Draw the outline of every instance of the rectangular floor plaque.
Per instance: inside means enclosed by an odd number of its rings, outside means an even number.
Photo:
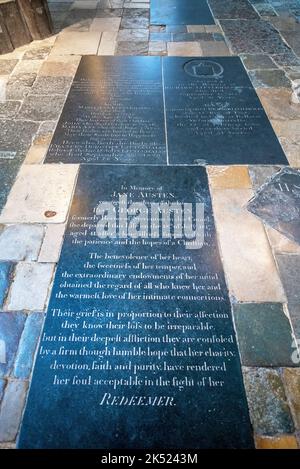
[[[206,0],[163,0],[165,1],[157,0],[151,0],[150,14],[151,20],[151,24],[164,25],[208,25],[215,24],[211,11]]]
[[[203,58],[177,57],[83,57],[46,157],[46,163],[56,162],[90,164],[143,164],[150,165],[178,164],[182,165],[273,164],[288,164],[287,160],[265,112],[241,62],[238,57]]]
[[[36,363],[18,446],[24,448],[245,448],[253,446],[251,430],[228,294],[218,250],[207,177],[205,168],[152,166],[85,166],[81,167]],[[199,216],[204,205],[205,228],[203,248],[200,235],[203,217]],[[174,210],[169,219],[168,210]],[[108,230],[110,237],[103,237]],[[193,244],[193,236],[199,244]]]

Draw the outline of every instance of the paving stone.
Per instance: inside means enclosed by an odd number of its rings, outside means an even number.
[[[28,152],[24,161],[24,164],[40,164],[44,161],[48,148],[47,146],[38,145],[35,145],[31,146]]]
[[[55,97],[48,95],[37,95],[31,94],[25,98],[20,110],[19,114],[19,118],[29,119],[34,121],[38,121],[53,120],[58,119],[63,107],[65,100],[65,95],[55,95]]]
[[[285,253],[300,254],[300,245],[292,241],[282,234],[276,230],[268,226],[265,226],[266,231],[270,244],[272,248],[275,253]]]
[[[12,276],[13,264],[9,262],[2,262],[1,260],[0,265],[0,308],[2,308],[6,296]],[[1,241],[1,236],[0,238],[0,243]]]
[[[288,31],[282,32],[282,34],[284,38],[289,45],[297,55],[300,55],[300,34],[299,23],[294,31]]]
[[[7,160],[15,160],[22,161],[31,145],[33,137],[38,129],[38,124],[34,122],[19,120],[10,120],[1,120],[0,131],[0,161]]]
[[[156,41],[158,42],[149,42],[149,55],[166,55],[167,53],[167,46],[166,42],[160,41]]]
[[[17,115],[19,108],[20,110],[21,102],[19,101],[9,101],[1,102],[0,100],[0,118],[5,118],[5,119],[14,117]]]
[[[254,191],[258,190],[262,185],[266,183],[268,179],[270,179],[273,175],[279,171],[280,171],[281,167],[279,166],[249,166],[249,173]]]
[[[252,186],[247,167],[241,166],[208,166],[207,169],[209,180],[210,185],[215,189],[220,189],[251,188]]]
[[[167,25],[166,28],[166,32],[169,33],[183,33],[192,32],[194,31],[189,31],[187,30],[187,26],[183,25]]]
[[[124,8],[141,8],[145,9],[146,8],[150,8],[150,4],[145,2],[141,2],[131,3],[133,2],[126,3],[125,1],[124,6]]]
[[[52,264],[38,263],[29,263],[21,262],[16,266],[14,281],[11,287],[6,304],[5,310],[12,311],[26,310],[31,311],[43,311],[46,305],[50,283],[53,275],[54,265]]]
[[[79,56],[58,56],[54,59],[51,59],[44,62],[39,72],[39,76],[55,76],[60,77],[58,76],[74,77],[78,67],[81,57]]]
[[[51,50],[51,47],[49,46],[42,46],[40,47],[33,47],[32,49],[28,49],[23,56],[23,59],[26,60],[31,60],[29,59],[36,60],[44,60],[49,54]]]
[[[91,10],[96,9],[96,8],[98,4],[98,0],[76,0],[78,1],[74,1],[71,6],[71,9],[93,9]]]
[[[153,32],[159,33],[160,32],[166,32],[166,25],[150,25],[149,28],[150,33]]]
[[[261,436],[256,436],[255,439],[255,443],[256,449],[299,449],[299,448],[296,437],[293,435],[282,435],[278,436],[278,435],[273,437]]]
[[[44,234],[44,228],[40,225],[7,225],[0,235],[0,260],[7,260],[16,262],[19,261],[33,261],[37,260]]]
[[[117,43],[117,37],[118,33],[113,31],[106,31],[102,33],[102,35],[101,40],[98,51],[98,55],[114,55]]]
[[[67,94],[71,86],[72,78],[63,76],[64,77],[38,77],[35,82],[30,92],[35,95],[56,95],[60,94],[65,95]]]
[[[151,32],[150,35],[150,41],[162,41],[166,42],[171,41],[173,40],[172,35],[171,33],[163,32]]]
[[[110,9],[98,9],[96,13],[96,17],[99,18],[113,18],[113,17],[117,18],[121,18],[122,16],[123,11],[120,7],[120,9],[108,8]]]
[[[196,38],[196,34],[198,34],[201,36],[206,33],[192,33],[186,32],[184,33],[172,33],[172,34],[169,39],[166,39],[166,41],[182,42],[191,42],[195,40]]]
[[[257,3],[256,5],[255,3],[255,8],[259,15],[263,17],[264,16],[270,17],[273,16],[277,16],[276,13],[276,12],[272,6],[266,3]]]
[[[95,18],[92,23],[90,30],[90,31],[103,32],[110,32],[108,31],[116,32],[118,31],[120,26],[121,18]]]
[[[59,259],[62,243],[65,231],[65,224],[53,224],[47,226],[45,235],[41,250],[39,256],[39,262],[57,263]]]
[[[13,72],[13,76],[16,75],[20,75],[28,73],[32,73],[37,74],[39,71],[43,63],[43,60],[23,60],[19,61]]]
[[[0,411],[0,441],[6,442],[15,441],[19,428],[26,396],[27,389],[28,385],[26,381],[19,381],[16,380],[8,382],[6,387],[5,392]]]
[[[299,66],[300,64],[300,59],[290,50],[288,50],[284,53],[276,54],[272,54],[272,58],[275,63],[280,67],[289,66]]]
[[[296,428],[300,430],[300,369],[290,368],[284,368],[283,373],[283,380],[286,393],[292,414],[295,424]]]
[[[288,89],[284,88],[274,88],[270,89],[268,88],[264,88],[257,91],[257,92],[265,110],[267,112],[269,119],[279,120],[300,119],[300,104],[292,104],[291,99],[292,91]]]
[[[1,60],[0,58],[0,74],[1,76],[5,76],[10,75],[13,71],[18,62],[18,60]]]
[[[6,385],[6,380],[2,379],[1,377],[0,379],[0,404],[1,406],[1,402],[4,394],[4,390]]]
[[[210,33],[215,33],[222,32],[219,26],[217,25],[205,25],[204,28],[205,28],[205,32]]]
[[[267,69],[273,69],[277,68],[277,66],[269,56],[264,54],[242,54],[241,57],[245,66],[248,70]]]
[[[147,55],[148,53],[148,42],[142,41],[138,41],[140,42],[119,42],[118,41],[115,55]]]
[[[248,53],[258,54],[262,53],[273,54],[284,54],[285,52],[290,50],[277,31],[270,23],[262,20],[221,20],[220,23],[227,39],[230,41],[233,52],[237,54]]]
[[[272,120],[272,125],[278,137],[279,137],[285,153],[291,166],[300,167],[300,120],[288,120],[283,121],[279,120]]]
[[[123,15],[121,23],[121,29],[147,29],[149,26],[149,10],[147,9],[125,9]]]
[[[279,374],[276,370],[263,368],[252,369],[250,368],[243,368],[244,380],[252,424],[255,432],[259,435],[272,436],[281,433],[290,434],[294,432],[294,426],[287,401],[282,381]]]
[[[285,302],[286,300],[276,267],[264,228],[260,221],[246,210],[246,205],[254,193],[248,189],[232,189],[218,190],[212,189],[213,206],[226,275],[230,292],[237,301],[244,302]]]
[[[253,19],[258,18],[257,12],[253,8],[250,3],[246,0],[209,0],[209,4],[212,10],[214,17],[220,19],[227,19],[225,18],[234,19],[240,18],[245,19]]]
[[[26,320],[19,344],[18,351],[16,356],[13,374],[14,377],[20,379],[28,379],[31,373],[37,346],[44,320],[44,314],[39,312],[29,314]]]
[[[5,377],[9,376],[13,366],[19,342],[24,326],[26,318],[25,313],[17,312],[12,312],[8,313],[2,312],[0,314],[0,340],[3,345],[4,342],[4,360],[0,360],[0,377]]]
[[[230,56],[231,54],[226,44],[222,42],[218,41],[200,41],[200,46],[202,50],[203,55],[206,56]]]
[[[72,10],[68,11],[63,20],[62,27],[64,30],[81,31],[88,31],[93,19],[94,19],[96,14],[96,10],[84,9],[79,10]]]
[[[9,79],[7,84],[6,91],[6,99],[17,100],[22,99],[27,96],[30,91],[33,84],[36,78],[36,73],[26,73],[24,74],[12,75]]]
[[[36,135],[33,142],[35,146],[45,146],[49,145],[51,140],[53,136],[54,131],[57,124],[57,122],[55,121],[44,121],[46,122],[42,122]]]
[[[92,30],[92,24],[90,32],[63,32],[59,35],[51,52],[51,58],[61,55],[93,55],[97,54],[101,36],[100,30]]]
[[[285,291],[288,301],[292,303],[299,302],[300,304],[300,291],[299,287],[300,269],[300,256],[291,254],[278,254],[276,257],[280,275]]]
[[[168,42],[167,45],[168,55],[171,56],[201,56],[203,55],[202,50],[199,43],[193,42],[182,42],[178,43]]]
[[[277,88],[281,87],[290,88],[291,86],[290,80],[288,79],[283,71],[278,69],[279,70],[255,70],[249,71],[249,75],[254,87],[257,88],[268,88],[272,87]]]
[[[249,367],[293,366],[292,355],[293,351],[292,344],[293,340],[291,327],[288,318],[285,313],[282,304],[278,303],[247,303],[242,304],[235,304],[233,308],[236,328],[242,364]]]
[[[9,160],[4,161],[0,159],[0,212],[5,204],[9,193],[12,186],[18,173],[19,167],[21,163],[19,161]]]
[[[118,34],[117,38],[118,42],[135,41],[140,42],[147,41],[149,37],[149,31],[146,29],[123,29],[118,32]]]
[[[23,165],[5,206],[0,216],[0,223],[64,223],[66,218],[71,198],[78,169],[78,165],[51,165]]]

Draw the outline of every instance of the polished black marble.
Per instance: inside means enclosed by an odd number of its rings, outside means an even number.
[[[215,24],[211,11],[206,0],[164,0],[163,2],[160,0],[151,0],[150,13],[150,23],[154,25],[196,25],[208,25]]]
[[[262,185],[248,205],[248,210],[258,216],[270,226],[280,232],[293,241],[300,244],[300,171],[292,168],[284,168],[273,176]]]
[[[287,160],[265,112],[242,64],[240,58],[234,57],[185,58],[181,57],[166,57],[163,62],[163,70],[165,89],[165,98],[169,163],[174,164],[267,164],[288,164]]]
[[[24,448],[242,448],[253,447],[251,430],[229,299],[218,249],[207,178],[205,168],[153,166],[112,166],[82,165],[80,171],[38,354],[18,446]],[[192,220],[197,234],[204,221],[204,245],[191,246],[192,234],[186,228]],[[156,229],[160,223],[154,216],[159,204],[168,222],[163,233]],[[164,211],[171,203],[177,215],[169,219]],[[204,206],[204,217],[199,213],[195,219],[195,211]],[[109,237],[98,237],[99,229],[105,234],[109,231]]]
[[[82,58],[46,158],[46,162],[83,163],[92,163],[163,164],[166,160],[161,70],[161,62],[159,57],[86,57]]]

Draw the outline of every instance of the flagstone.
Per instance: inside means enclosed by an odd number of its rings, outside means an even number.
[[[61,95],[59,94],[66,95],[71,87],[72,78],[64,76],[54,77],[49,76],[47,77],[38,77],[35,82],[30,92],[35,95]]]
[[[286,397],[282,381],[278,372],[276,369],[262,368],[249,368],[243,367],[244,380],[252,424],[255,433],[259,435],[270,436],[276,435],[281,433],[290,434],[294,432],[294,425]]]
[[[117,43],[117,37],[118,33],[113,31],[106,31],[102,33],[102,35],[101,40],[98,51],[98,55],[114,55]]]
[[[11,74],[15,68],[18,63],[18,61],[17,59],[7,60],[2,60],[2,57],[0,57],[0,76],[6,76]]]
[[[254,88],[276,88],[281,87],[290,88],[291,84],[289,79],[285,75],[284,71],[277,69],[273,70],[255,70],[249,71],[249,75],[253,84]]]
[[[10,119],[16,116],[21,105],[21,101],[13,101],[9,100],[11,101],[0,102],[0,118],[8,119],[9,118]]]
[[[14,69],[13,72],[13,76],[15,75],[19,75],[27,73],[38,73],[43,63],[43,60],[20,60],[17,65]]]
[[[92,24],[90,32],[62,32],[58,37],[51,52],[51,58],[58,55],[64,55],[68,54],[77,55],[92,55],[97,54],[98,47],[100,42],[101,34],[100,30],[92,29],[93,25]]]
[[[284,287],[287,298],[289,302],[300,302],[300,291],[299,287],[300,269],[300,256],[293,254],[278,254],[276,257],[282,282]]]
[[[255,191],[257,190],[264,184],[268,181],[268,179],[281,169],[281,167],[279,166],[275,166],[271,165],[265,166],[264,166],[253,165],[249,166],[249,174],[252,182],[253,188]]]
[[[35,134],[34,142],[33,142],[36,147],[38,145],[45,146],[49,145],[53,135],[57,122],[55,121],[44,121],[46,122],[42,122],[36,135]]]
[[[227,46],[224,42],[218,41],[200,41],[200,45],[202,50],[203,56],[229,56],[232,54],[231,53]]]
[[[118,31],[120,26],[121,18],[113,17],[114,18],[107,17],[109,18],[95,18],[92,23],[90,28],[90,32],[96,34],[96,33],[100,34],[102,32],[113,31],[117,32]]]
[[[242,54],[241,57],[245,66],[248,70],[267,69],[276,69],[277,67],[275,63],[273,61],[268,55],[262,54]]]
[[[288,400],[293,417],[296,427],[299,431],[300,427],[300,369],[292,368],[283,368],[283,380]]]
[[[260,88],[257,92],[262,103],[270,119],[279,120],[300,119],[300,104],[293,104],[291,101],[292,90],[285,88]]]
[[[53,120],[58,119],[64,104],[65,100],[65,95],[44,95],[30,94],[25,98],[20,110],[18,117],[34,121],[38,121]]]
[[[40,263],[35,263],[19,262],[16,267],[14,279],[7,298],[5,308],[6,311],[43,311],[47,302],[50,284],[53,276],[54,268],[54,264]]]
[[[37,260],[44,234],[44,228],[40,225],[24,225],[20,224],[18,225],[11,225],[5,226],[3,230],[0,234],[0,260],[5,260],[17,262],[18,261],[33,261]]]
[[[230,292],[237,301],[246,302],[282,302],[286,300],[269,244],[262,224],[256,217],[248,212],[245,206],[254,193],[249,189],[212,189],[213,206],[226,275]]]
[[[274,450],[279,449],[299,449],[299,445],[298,445],[296,437],[293,435],[278,435],[273,437],[263,436],[256,436],[255,439],[256,449],[270,449]]]
[[[10,262],[4,262],[0,261],[0,308],[2,308],[10,283],[12,276],[13,268],[13,264]],[[0,236],[0,242],[1,240],[1,234]]]
[[[4,395],[0,411],[0,441],[5,442],[13,442],[16,438],[19,429],[24,405],[25,401],[28,384],[26,381],[14,380],[8,382],[6,386]]]
[[[41,164],[43,161],[46,155],[48,148],[47,146],[38,145],[34,145],[32,146],[31,146],[28,152],[24,161],[24,164]]]
[[[211,186],[215,189],[227,189],[244,188],[248,189],[252,187],[251,181],[249,175],[247,167],[243,166],[208,166],[207,169],[209,178],[209,182]]]
[[[128,42],[130,41],[128,41],[117,42],[117,46],[116,50],[115,55],[147,55],[148,51],[148,42],[144,41]]]
[[[36,78],[36,73],[25,73],[21,74],[11,75],[7,83],[6,90],[6,99],[18,100],[23,98],[28,95],[34,82]]]
[[[3,119],[0,126],[0,160],[2,164],[6,160],[22,161],[31,145],[34,136],[38,129],[39,124],[31,121]]]
[[[193,42],[182,42],[178,43],[168,42],[167,44],[168,56],[202,56],[203,54],[202,50],[199,43]]]
[[[268,226],[265,226],[265,227],[269,241],[275,253],[285,253],[300,254],[300,245],[292,241],[278,231]]]
[[[0,216],[0,223],[63,223],[66,219],[78,169],[78,165],[23,165],[21,169],[5,206]]]
[[[65,231],[65,224],[51,224],[47,225],[45,235],[39,256],[39,262],[47,262],[54,263],[58,262],[60,255],[61,248]]]
[[[39,76],[67,76],[73,77],[77,70],[81,57],[79,56],[58,56],[54,58],[52,57],[45,61],[42,66],[39,72]]]

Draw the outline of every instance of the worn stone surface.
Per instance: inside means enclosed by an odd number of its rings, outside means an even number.
[[[290,88],[291,84],[289,80],[285,74],[282,70],[276,69],[278,70],[253,70],[249,72],[249,75],[253,84],[255,88],[273,88],[281,87]]]
[[[300,119],[300,104],[292,104],[291,99],[292,92],[290,89],[282,88],[271,88],[263,88],[258,90],[258,94],[261,101],[270,119],[283,120],[296,119]]]
[[[278,120],[272,120],[272,125],[275,131],[279,138],[291,166],[300,167],[300,119],[296,120],[284,120],[286,121]]]
[[[27,96],[30,91],[33,84],[36,78],[36,73],[25,73],[23,74],[13,75],[9,78],[6,89],[6,98],[12,100],[20,100]]]
[[[208,56],[217,57],[215,56],[221,57],[226,56],[230,56],[231,54],[227,46],[224,42],[216,41],[200,41],[200,46],[202,50],[202,55],[204,56]]]
[[[2,312],[0,314],[0,338],[1,342],[5,344],[5,350],[4,363],[0,362],[0,377],[8,377],[11,372],[18,347],[19,342],[24,326],[26,318],[26,314],[19,312],[12,312],[8,313]]]
[[[246,302],[285,302],[285,296],[263,226],[258,219],[247,211],[245,205],[252,195],[252,191],[248,189],[216,190],[212,189],[214,211],[224,265],[230,292],[237,301]]]
[[[31,373],[36,349],[41,332],[42,327],[44,320],[44,315],[39,312],[33,312],[28,315],[20,340],[18,350],[15,361],[13,373],[13,377],[20,379],[28,379]]]
[[[31,59],[36,60],[42,60],[46,58],[49,54],[51,50],[51,47],[49,46],[43,46],[39,47],[33,47],[26,51],[23,57],[23,59],[27,60]]]
[[[98,51],[98,55],[114,55],[116,47],[117,41],[117,35],[118,33],[114,31],[106,31],[102,33],[101,40]]]
[[[48,296],[49,288],[53,273],[54,268],[53,264],[33,263],[19,262],[15,271],[15,277],[8,296],[5,309],[9,311],[21,310],[36,311],[43,311],[46,305],[46,301]]]
[[[149,26],[149,10],[147,9],[125,9],[123,15],[120,28],[123,29],[147,29]]]
[[[179,42],[181,43],[168,42],[167,45],[168,55],[171,56],[201,56],[203,55],[201,47],[199,43],[193,42]]]
[[[92,55],[97,54],[101,36],[101,32],[98,30],[91,30],[88,32],[63,32],[59,35],[51,52],[51,58],[56,56],[68,54],[75,55]]]
[[[13,71],[18,62],[18,60],[1,60],[0,58],[0,75],[3,76],[10,75]]]
[[[18,120],[11,120],[7,119],[1,121],[0,130],[0,161],[7,160],[15,160],[22,161],[26,154],[31,144],[33,137],[38,129],[38,124],[34,122],[30,121]]]
[[[26,97],[20,110],[19,116],[20,118],[29,119],[33,121],[37,121],[52,120],[58,119],[60,113],[63,107],[65,99],[65,95],[57,95],[54,97],[49,95],[45,96],[31,94]]]
[[[292,303],[299,302],[300,304],[300,291],[299,287],[300,269],[300,256],[296,255],[288,254],[278,254],[276,257],[282,281],[286,294],[288,301]]]
[[[293,366],[292,355],[293,350],[292,345],[293,340],[291,327],[288,319],[284,312],[283,305],[279,303],[251,303],[245,304],[235,304],[233,310],[240,352],[243,365],[256,367],[287,366]]]
[[[37,260],[44,234],[44,228],[40,225],[10,225],[5,227],[0,236],[0,260],[19,261],[33,261]]]
[[[36,134],[33,142],[35,146],[47,146],[50,144],[57,122],[55,121],[44,121],[46,122],[42,122],[37,133]]]
[[[44,62],[39,72],[39,76],[68,76],[73,77],[75,74],[79,64],[80,60],[80,56],[57,56],[48,60]]]
[[[46,146],[38,145],[35,145],[31,146],[28,152],[24,161],[24,164],[41,164],[45,158],[48,147]]]
[[[28,73],[37,74],[39,71],[43,63],[43,60],[22,60],[20,61],[19,61],[13,72],[13,76],[17,75],[28,74]]]
[[[287,397],[293,417],[297,430],[300,430],[300,369],[290,368],[284,368],[283,373],[283,378],[284,386],[286,391]]]
[[[258,18],[257,12],[253,8],[251,4],[246,0],[208,0],[213,13],[214,17],[220,19],[228,19],[226,18],[235,19],[254,19]]]
[[[0,261],[0,308],[2,308],[8,289],[11,280],[13,268],[13,264],[9,262],[4,262]],[[1,242],[1,238],[0,236],[0,240]]]
[[[300,245],[292,241],[282,234],[276,230],[268,226],[265,226],[266,231],[268,238],[273,250],[277,253],[285,253],[300,254]]]
[[[78,168],[77,165],[23,165],[18,176],[5,207],[0,216],[0,223],[61,223],[65,222],[72,194],[75,180]]]
[[[208,166],[207,169],[209,178],[209,182],[211,186],[215,189],[237,189],[244,188],[248,189],[252,187],[251,182],[249,175],[248,168],[244,166]]]
[[[270,165],[266,166],[252,165],[250,166],[249,167],[249,173],[254,191],[256,191],[264,184],[275,174],[280,171],[281,167],[282,166],[272,166]]]
[[[95,18],[92,22],[90,29],[90,32],[96,32],[101,34],[103,32],[117,32],[119,29],[121,21],[121,18]],[[144,26],[140,26],[141,28]]]
[[[115,55],[119,55],[123,56],[124,55],[147,55],[148,51],[148,42],[142,41],[137,41],[135,42],[118,42],[117,45]]]
[[[278,436],[271,437],[263,436],[256,436],[255,440],[256,448],[257,449],[265,449],[263,450],[270,449],[274,450],[279,449],[299,449],[299,445],[298,445],[296,437],[293,435],[280,435]]]
[[[65,224],[53,224],[47,226],[45,236],[39,256],[39,262],[49,262],[54,263],[58,262],[64,234],[65,230]]]
[[[287,401],[282,381],[278,372],[274,369],[260,368],[244,368],[244,380],[252,424],[255,432],[259,435],[272,436],[281,433],[290,434],[294,432],[294,426]]]
[[[27,390],[28,385],[26,381],[13,380],[7,383],[0,411],[0,442],[13,442],[17,435],[21,421],[22,414]]]
[[[147,29],[123,29],[118,32],[118,34],[117,38],[118,42],[135,41],[133,42],[140,41],[147,41],[149,37],[149,30]]]
[[[0,118],[9,119],[10,119],[16,116],[21,105],[21,101],[9,101],[1,102],[0,100]]]
[[[35,95],[51,95],[55,99],[53,95],[65,95],[67,94],[71,85],[72,79],[69,77],[53,77],[50,76],[46,77],[38,77],[33,86],[30,92]]]
[[[158,42],[149,42],[149,55],[166,55],[167,53],[167,46],[166,42],[160,41],[156,41]]]
[[[264,69],[262,70],[269,69],[273,69],[277,68],[276,64],[273,61],[268,55],[260,54],[242,54],[241,57],[245,66],[248,70],[255,70]]]

